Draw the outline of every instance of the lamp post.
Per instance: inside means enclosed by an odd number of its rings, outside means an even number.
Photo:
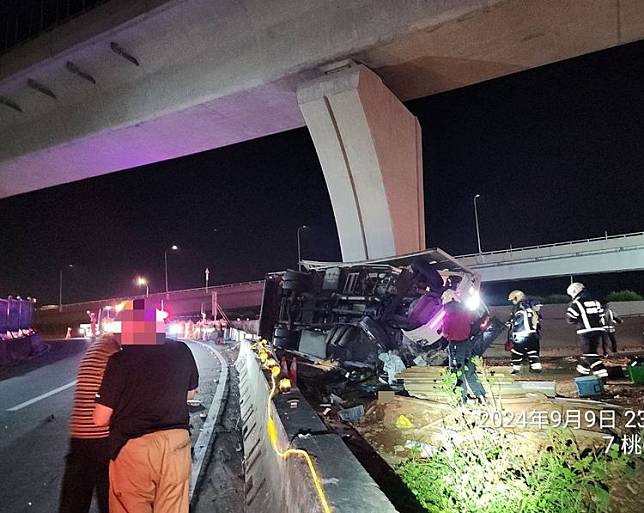
[[[298,271],[301,271],[301,238],[300,234],[301,230],[307,230],[309,226],[305,225],[301,225],[297,230],[297,239],[298,261]]]
[[[146,297],[149,297],[149,283],[147,279],[145,277],[139,276],[136,280],[136,284],[139,286],[145,286],[146,288]]]
[[[63,278],[63,269],[62,267],[59,271],[59,312],[62,312],[62,300]],[[73,268],[73,264],[68,264],[63,267],[69,268]]]
[[[480,236],[479,225],[478,213],[477,206],[477,200],[480,196],[480,194],[476,194],[474,197],[474,209],[475,217],[476,229],[477,237],[478,249],[480,255],[482,253]]]
[[[169,291],[168,280],[168,250],[172,250],[175,251],[179,249],[176,245],[173,244],[173,245],[168,248],[166,248],[164,253],[165,271],[165,282],[166,298],[167,296]]]
[[[208,288],[209,277],[210,273],[209,268],[206,268],[205,271],[205,284],[206,294],[208,290]]]

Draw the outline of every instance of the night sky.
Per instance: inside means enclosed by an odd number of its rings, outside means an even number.
[[[333,214],[320,165],[306,128],[203,153],[0,200],[0,295],[16,294],[37,296],[40,303],[57,303],[59,268],[71,263],[64,273],[64,302],[136,293],[133,278],[140,273],[151,279],[151,291],[164,290],[163,250],[176,243],[181,250],[169,253],[170,289],[202,286],[205,266],[212,271],[210,284],[260,279],[265,273],[296,265],[296,229],[304,223],[312,227],[301,236],[303,257],[334,261],[341,258]],[[427,242],[457,255],[477,250],[472,199],[477,192],[483,251],[592,237],[644,230],[644,153],[641,146],[644,124],[644,43],[636,43],[410,102],[407,107],[419,118],[423,131]],[[642,272],[586,279],[604,292],[628,287],[644,292]],[[535,282],[535,293],[563,292],[568,278]],[[489,290],[500,295],[501,286]]]

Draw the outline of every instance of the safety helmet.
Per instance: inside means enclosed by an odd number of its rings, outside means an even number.
[[[510,301],[514,304],[516,304],[526,299],[526,296],[524,292],[520,290],[512,290],[508,295],[508,301]]]
[[[567,289],[567,294],[573,298],[575,298],[581,291],[585,289],[585,288],[584,284],[577,282],[570,284]]]

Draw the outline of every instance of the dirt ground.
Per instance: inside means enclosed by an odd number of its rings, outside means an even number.
[[[316,386],[306,391],[309,399],[329,428],[340,434],[354,454],[402,513],[418,513],[421,509],[397,476],[395,468],[412,456],[411,444],[423,443],[439,446],[436,435],[449,424],[448,418],[458,413],[453,406],[411,397],[406,392],[402,386],[393,387],[397,392],[394,398],[378,400],[377,389],[388,388],[372,379],[352,388],[335,388],[336,398],[329,396],[332,387]],[[569,356],[547,356],[542,359],[544,369],[542,374],[531,374],[527,370],[515,378],[522,381],[554,381],[557,397],[553,402],[545,397],[515,398],[502,404],[502,411],[517,411],[528,409],[560,409],[563,413],[568,409],[593,410],[597,413],[616,406],[623,423],[623,411],[644,412],[644,385],[633,385],[623,373],[623,368],[629,361],[627,356],[612,357],[605,360],[610,375],[601,397],[591,400],[579,400],[575,383],[576,358]],[[616,512],[640,512],[644,484],[639,473],[640,479],[628,484],[619,500],[620,505]],[[547,428],[522,430],[515,430],[525,448],[533,447],[535,456],[547,436]],[[607,442],[604,438],[605,433],[595,427],[576,431],[582,446],[604,447]],[[359,421],[352,423],[341,422],[338,410],[362,404],[365,414]],[[505,357],[485,358],[486,370],[492,372],[499,370],[509,371],[509,358]],[[483,417],[485,409],[472,408],[471,415]],[[409,424],[399,421],[402,415]]]
[[[624,371],[629,362],[629,356],[613,356],[603,360],[609,373],[609,377],[604,386],[604,391],[599,399],[606,402],[635,410],[644,410],[644,385],[635,385],[631,383]],[[544,370],[541,374],[533,374],[525,371],[516,378],[527,381],[534,380],[556,381],[556,395],[567,398],[577,398],[578,394],[574,380],[577,376],[574,370],[577,361],[576,357],[568,356],[561,357],[547,356],[541,359]],[[509,359],[486,358],[486,365],[493,367],[509,366]]]

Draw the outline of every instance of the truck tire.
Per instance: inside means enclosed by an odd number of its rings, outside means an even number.
[[[384,348],[388,347],[389,345],[388,341],[389,339],[384,329],[373,319],[369,317],[365,316],[360,320],[359,325],[360,327],[371,341]]]
[[[310,289],[312,280],[310,274],[290,270],[285,272],[282,278],[282,289],[286,291],[293,291],[300,292],[305,291]]]
[[[336,360],[342,361],[346,359],[348,347],[351,343],[353,341],[360,338],[361,332],[357,326],[345,324],[338,324],[331,329],[327,335],[326,341],[327,343],[327,357]]]
[[[286,350],[295,350],[298,348],[299,336],[299,332],[294,330],[290,330],[286,328],[278,327],[274,329],[273,342],[274,347]]]

